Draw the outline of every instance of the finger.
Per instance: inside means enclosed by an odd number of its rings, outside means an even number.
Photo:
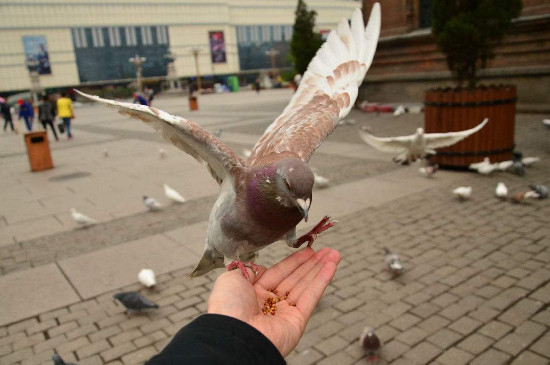
[[[325,248],[318,251],[318,252],[289,275],[277,286],[277,290],[284,293],[293,291],[298,284],[299,283],[304,280],[304,279],[312,269],[314,269],[317,264],[333,251],[329,248]]]
[[[313,249],[307,247],[297,251],[272,267],[263,274],[260,279],[257,280],[257,284],[268,290],[276,288],[281,282],[305,262],[312,257],[315,253]]]
[[[260,278],[267,269],[263,266],[258,265],[258,270],[256,271],[251,268],[247,266],[245,268],[248,274],[248,281],[253,284]],[[241,268],[238,268],[228,271],[219,276],[223,276],[234,280],[240,280],[242,279],[247,280],[240,269]]]
[[[337,268],[337,264],[331,261],[325,263],[317,273],[314,279],[306,289],[301,294],[296,302],[296,307],[302,314],[306,322],[308,321],[312,313],[322,296],[324,292],[332,280],[335,274]]]

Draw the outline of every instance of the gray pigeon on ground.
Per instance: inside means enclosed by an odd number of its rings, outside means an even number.
[[[239,268],[244,276],[249,277],[245,266],[256,267],[252,264],[243,262],[245,257],[276,241],[283,239],[290,246],[296,248],[307,242],[309,247],[319,234],[332,226],[331,218],[327,216],[306,234],[296,238],[296,226],[302,219],[307,220],[312,198],[314,175],[307,162],[322,142],[338,125],[339,121],[347,116],[354,104],[365,75],[372,62],[380,31],[380,6],[377,2],[373,7],[368,25],[364,27],[361,11],[356,9],[349,24],[346,18],[339,24],[336,31],[332,31],[309,65],[296,92],[283,112],[268,128],[252,150],[251,156],[244,160],[218,139],[195,123],[151,107],[108,100],[80,93],[84,96],[104,103],[122,113],[139,119],[161,132],[163,137],[204,164],[221,187],[217,200],[210,215],[204,254],[195,270],[191,273],[192,277],[203,275],[214,269],[224,267],[224,260],[232,261],[226,269]]]
[[[375,333],[374,328],[370,327],[365,329],[361,336],[359,340],[360,344],[367,355],[367,362],[371,361],[375,363],[378,361],[378,352],[382,346],[382,343],[380,339]]]
[[[403,266],[400,259],[398,255],[392,252],[391,252],[389,248],[385,247],[384,250],[386,255],[385,260],[386,263],[390,272],[395,276],[396,276],[400,275],[403,271]]]
[[[516,152],[513,153],[513,156],[512,165],[509,169],[510,171],[519,176],[521,176],[525,175],[525,171],[523,162],[522,161],[523,156],[521,152]]]
[[[151,309],[158,309],[159,307],[158,305],[136,292],[123,292],[114,294],[113,297],[121,303],[126,309],[126,314],[143,312],[143,311]]]
[[[148,210],[151,211],[156,211],[160,209],[162,207],[160,203],[153,198],[144,195],[143,198],[143,203]]]
[[[53,356],[52,354],[51,360],[53,361],[54,365],[77,365],[74,363],[67,363],[63,360],[61,356],[56,353],[55,352]]]
[[[537,185],[529,185],[529,188],[533,191],[538,194],[539,198],[540,199],[544,199],[548,198],[549,193],[549,189],[548,187],[544,185],[539,184]]]

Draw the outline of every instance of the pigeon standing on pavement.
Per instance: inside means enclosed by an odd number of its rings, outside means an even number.
[[[456,188],[452,191],[459,199],[461,201],[467,200],[471,195],[472,191],[472,187],[461,186]]]
[[[515,193],[510,200],[514,203],[519,204],[525,203],[528,199],[535,199],[540,198],[539,194],[534,191],[530,190],[528,191],[524,191]]]
[[[440,133],[425,133],[423,128],[418,128],[414,134],[405,136],[380,138],[372,135],[363,130],[359,130],[359,135],[362,140],[373,147],[381,151],[386,152],[398,153],[398,155],[392,159],[399,164],[407,164],[426,157],[428,155],[436,155],[435,149],[450,146],[462,140],[483,128],[488,121],[486,118],[482,123],[471,129],[456,132]]]
[[[495,192],[495,194],[498,198],[503,199],[503,200],[507,198],[508,194],[508,189],[504,183],[503,182],[499,182],[496,187]]]
[[[400,259],[398,255],[392,252],[391,252],[389,248],[385,247],[384,250],[386,255],[385,257],[385,261],[387,265],[390,272],[395,276],[396,276],[400,275],[403,271],[403,266]]]
[[[163,159],[166,157],[166,150],[162,148],[159,148],[159,156],[162,160]]]
[[[160,209],[162,207],[160,203],[153,198],[144,195],[143,198],[143,202],[146,208],[150,211],[156,211]]]
[[[151,309],[158,309],[159,307],[158,305],[136,292],[123,292],[112,295],[117,300],[126,308],[126,312],[128,315],[132,313],[139,313]]]
[[[195,123],[148,106],[113,101],[80,93],[82,95],[104,103],[122,113],[139,119],[161,132],[163,137],[204,164],[220,186],[220,192],[210,215],[204,254],[191,276],[203,275],[214,269],[224,267],[224,260],[230,261],[227,270],[239,268],[244,277],[248,278],[247,266],[255,268],[255,264],[242,262],[246,257],[276,241],[285,240],[290,247],[297,248],[306,242],[310,246],[319,234],[332,226],[331,218],[326,216],[309,232],[297,238],[296,226],[302,219],[307,220],[312,198],[314,175],[307,163],[314,152],[326,138],[350,112],[358,95],[358,90],[373,59],[380,31],[380,4],[374,3],[368,25],[364,27],[361,10],[355,9],[349,24],[347,18],[341,21],[336,31],[332,31],[309,65],[296,92],[283,112],[266,130],[254,147],[248,160],[242,159],[222,142]]]
[[[525,172],[524,165],[522,161],[522,154],[523,153],[515,151],[513,155],[512,165],[510,168],[511,172],[519,176],[524,176]]]
[[[150,288],[156,285],[156,276],[153,270],[149,269],[142,269],[138,274],[138,280],[140,283],[148,288]]]
[[[54,353],[51,358],[52,362],[53,360],[54,365],[77,365],[74,363],[66,363],[59,354],[55,353]]]
[[[548,187],[544,185],[539,184],[537,185],[529,185],[529,188],[533,191],[538,194],[539,199],[544,199],[548,198],[549,193],[549,189]]]
[[[402,105],[398,105],[395,109],[393,113],[394,116],[398,116],[402,115],[406,113],[406,110],[404,106]]]
[[[483,175],[488,175],[495,171],[500,169],[500,167],[499,163],[491,163],[489,158],[485,157],[482,161],[477,163],[473,163],[469,165],[469,169],[474,170]]]
[[[382,343],[379,337],[374,333],[374,328],[370,327],[364,330],[360,337],[359,342],[363,349],[367,355],[367,359],[366,357],[367,362],[372,362],[376,363],[378,360],[378,353],[381,347],[382,347]]]
[[[420,174],[431,179],[434,175],[438,170],[439,166],[436,164],[435,165],[431,165],[420,167],[419,170]]]
[[[170,187],[166,184],[164,184],[164,190],[166,197],[167,197],[171,200],[179,203],[183,203],[186,201],[181,194],[177,192],[177,191]]]
[[[85,226],[94,224],[98,223],[98,221],[83,214],[79,212],[74,208],[71,208],[70,210],[72,218],[77,224],[81,226]]]
[[[323,189],[329,187],[330,180],[327,178],[323,176],[319,175],[315,172],[314,173],[314,188],[321,189]]]

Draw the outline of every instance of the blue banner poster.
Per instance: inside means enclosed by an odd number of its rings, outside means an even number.
[[[47,74],[51,74],[51,69],[47,45],[45,36],[23,36],[23,41],[25,56],[28,63],[26,64],[30,65],[37,64],[33,67],[36,67],[39,74],[43,75]]]

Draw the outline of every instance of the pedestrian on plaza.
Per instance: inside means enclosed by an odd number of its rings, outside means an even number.
[[[260,78],[259,76],[255,79],[254,88],[259,95],[261,87],[260,82]]]
[[[147,102],[150,107],[151,105],[155,95],[154,90],[150,88],[146,88],[144,91],[145,95],[147,95]]]
[[[57,101],[57,113],[58,117],[62,120],[65,127],[67,133],[68,139],[72,139],[71,126],[71,121],[74,117],[74,113],[73,109],[72,100],[67,97],[67,92],[62,92],[60,97]]]
[[[139,93],[138,92],[134,92],[133,97],[133,103],[138,103],[139,101],[139,104],[147,106],[148,104],[147,100]]]
[[[56,141],[59,141],[59,139],[54,126],[53,122],[56,115],[57,109],[53,102],[50,101],[46,95],[42,95],[41,99],[41,103],[39,105],[38,113],[38,117],[44,128],[47,132],[47,126],[49,126],[53,133]]]
[[[149,360],[148,365],[171,364],[217,364],[238,363],[242,365],[263,364],[267,365],[286,364],[284,359],[297,345],[303,334],[312,313],[335,274],[340,258],[338,251],[326,248],[315,253],[312,248],[305,248],[294,253],[269,269],[260,266],[257,272],[247,268],[250,278],[245,280],[240,270],[228,271],[218,277],[208,299],[207,312],[192,321],[181,329],[158,355]]]
[[[4,125],[3,129],[5,133],[6,130],[9,123],[10,126],[12,131],[14,131],[13,120],[12,121],[11,109],[9,105],[5,99],[1,98],[0,99],[0,111],[4,119]]]
[[[26,127],[29,132],[33,129],[32,128],[34,117],[34,111],[32,105],[26,101],[22,99],[18,99],[19,110],[18,117],[19,121],[22,117],[24,119]]]

